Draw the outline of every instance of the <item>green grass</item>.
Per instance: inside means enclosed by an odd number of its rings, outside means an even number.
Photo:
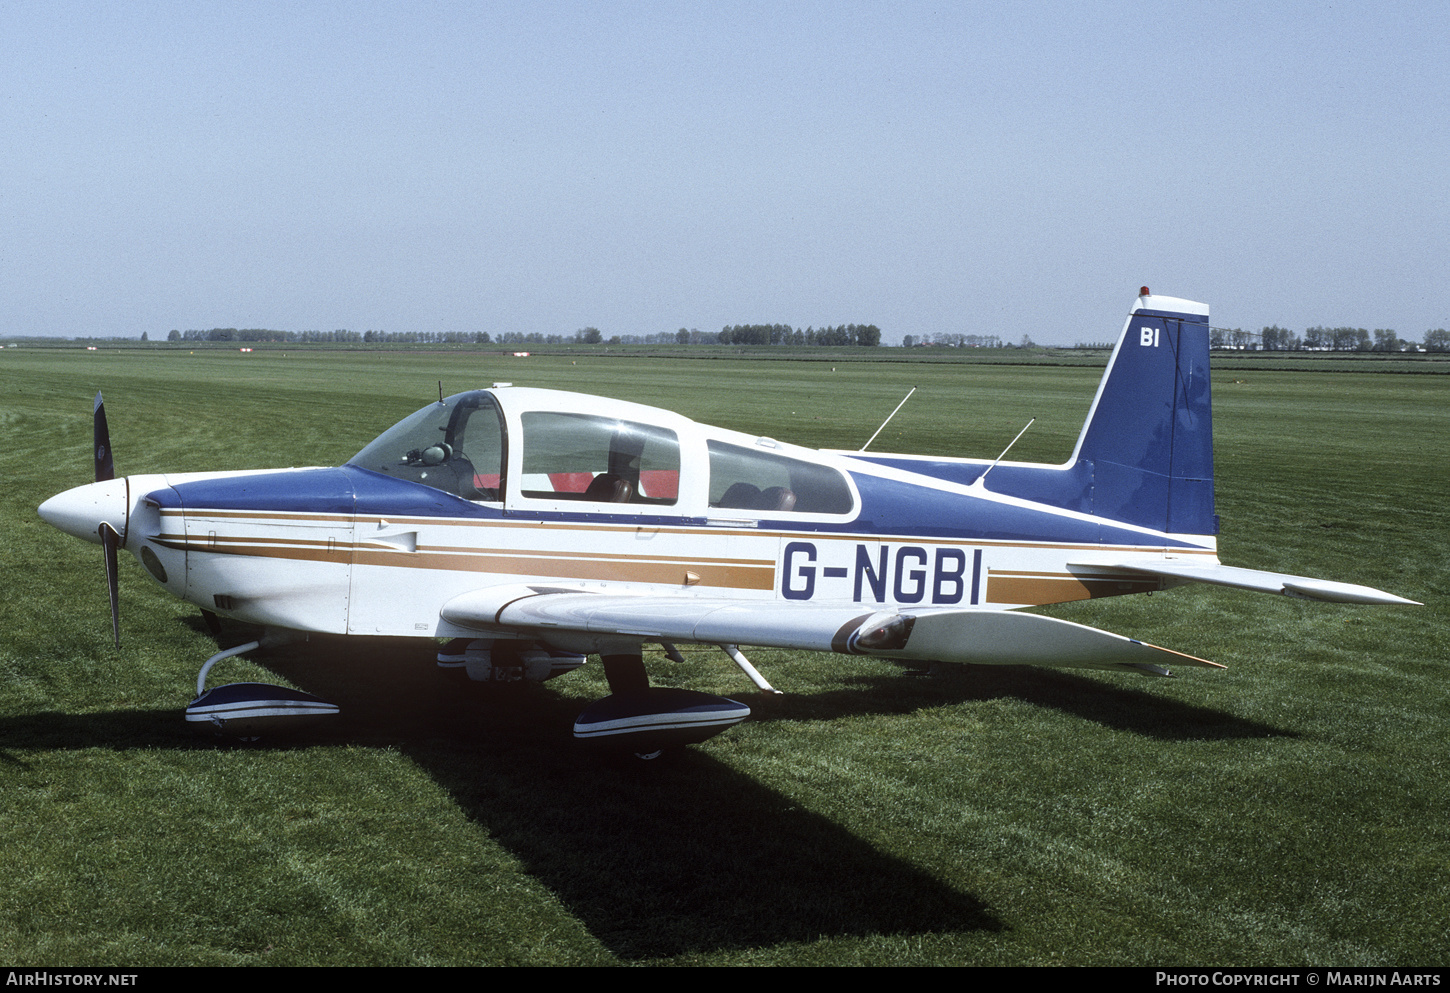
[[[0,959],[16,965],[317,964],[1441,964],[1450,960],[1450,760],[1446,753],[1447,516],[1439,451],[1450,427],[1450,392],[1438,376],[1238,370],[1215,377],[1218,496],[1224,561],[1374,585],[1427,603],[1424,608],[1349,608],[1207,588],[1055,607],[1049,612],[1227,663],[1175,679],[944,666],[919,674],[871,660],[756,650],[748,654],[785,696],[759,699],[718,651],[689,652],[686,666],[650,657],[654,680],[749,699],[757,718],[659,768],[610,763],[575,748],[567,731],[581,704],[606,692],[595,665],[545,685],[501,691],[442,678],[425,643],[320,640],[224,665],[226,679],[284,680],[342,704],[345,716],[317,737],[264,748],[222,748],[191,736],[180,718],[202,661],[217,648],[191,607],[168,599],[123,556],[121,650],[112,648],[100,552],[40,523],[33,510],[47,495],[89,480],[90,397],[104,389],[119,473],[340,463],[392,422],[437,396],[497,380],[590,391],[677,409],[700,420],[811,445],[858,448],[913,384],[921,387],[872,449],[993,457],[1031,416],[1039,417],[1012,457],[1055,462],[1066,458],[1095,390],[1098,369],[940,364],[709,361],[330,352],[80,352],[7,349],[0,357],[0,508],[10,530],[0,554]]]

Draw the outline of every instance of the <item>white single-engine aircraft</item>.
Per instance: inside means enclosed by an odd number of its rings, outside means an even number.
[[[717,734],[750,715],[748,707],[726,697],[648,686],[643,645],[719,644],[763,691],[772,688],[737,649],[742,644],[910,660],[1114,669],[1167,676],[1166,662],[1210,667],[1213,663],[1066,621],[1012,611],[1021,607],[1149,591],[1202,582],[1319,600],[1372,604],[1415,603],[1368,587],[1224,566],[1216,556],[1207,306],[1143,289],[1127,319],[1071,458],[1063,465],[803,449],[774,439],[700,425],[668,411],[610,399],[501,384],[440,399],[393,426],[341,467],[113,477],[104,409],[96,397],[96,482],[53,496],[38,511],[51,525],[105,547],[116,624],[116,548],[129,549],[157,583],[207,612],[262,626],[275,638],[303,632],[456,639],[438,657],[482,679],[547,679],[600,654],[612,693],[580,714],[574,734],[647,755]],[[299,691],[251,682],[202,691],[212,663],[259,646],[255,641],[214,655],[202,671],[187,718],[242,736],[337,708]]]

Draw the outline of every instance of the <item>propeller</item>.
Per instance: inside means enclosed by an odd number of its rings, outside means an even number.
[[[103,546],[115,645],[119,649],[118,552],[120,536],[109,523],[103,521],[99,524],[98,532]],[[98,392],[95,399],[93,420],[95,476],[96,483],[114,479],[114,465],[102,394]]]

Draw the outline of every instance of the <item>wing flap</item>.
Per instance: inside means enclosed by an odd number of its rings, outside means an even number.
[[[1423,605],[1418,602],[1365,586],[1215,564],[1204,564],[1155,559],[1122,563],[1069,563],[1070,567],[1090,568],[1096,571],[1119,572],[1210,584],[1330,602],[1389,605]]]
[[[1147,672],[1170,663],[1217,668],[1224,668],[1216,663],[1087,626],[1051,617],[1007,611],[982,610],[925,613],[915,618],[906,648],[909,655],[892,652],[875,653],[900,658],[921,658],[977,664],[1026,664],[1053,667],[1131,669]]]

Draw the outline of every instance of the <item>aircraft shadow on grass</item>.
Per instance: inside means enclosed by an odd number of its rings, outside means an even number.
[[[798,801],[752,779],[700,750],[686,749],[658,766],[622,756],[616,762],[564,737],[582,704],[537,684],[479,685],[458,673],[443,674],[420,652],[416,663],[400,658],[397,643],[379,642],[361,651],[353,644],[318,642],[267,658],[268,667],[310,692],[327,695],[343,707],[342,732],[357,744],[389,745],[406,754],[453,798],[466,815],[512,852],[610,952],[627,959],[663,957],[835,937],[997,930],[1003,927],[980,900],[897,858],[883,853],[827,818],[801,809]],[[348,655],[328,657],[329,646]]]

